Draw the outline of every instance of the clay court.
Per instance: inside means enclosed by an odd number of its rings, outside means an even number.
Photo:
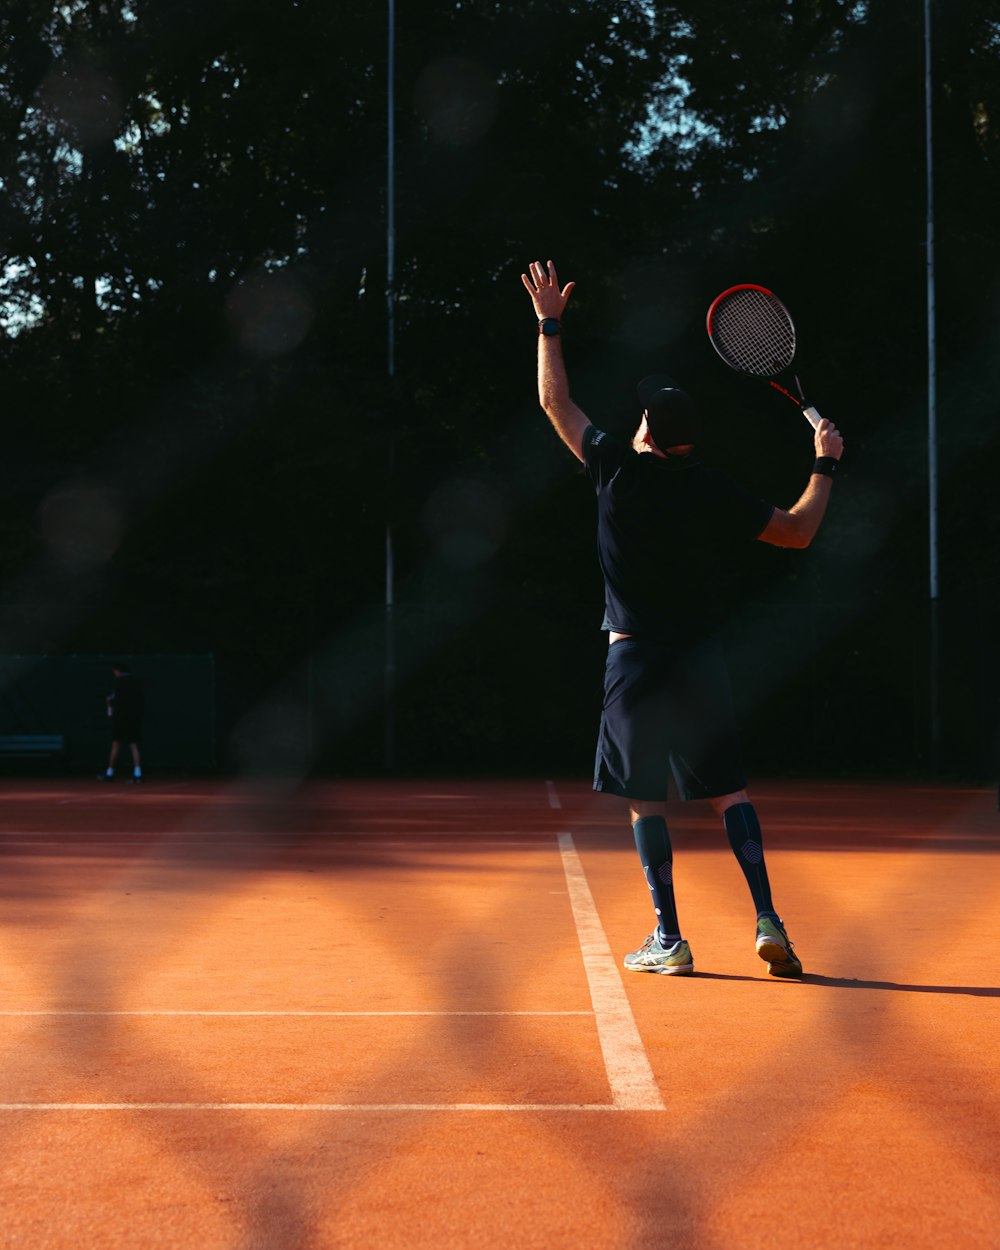
[[[776,895],[807,969],[802,984],[772,981],[753,949],[753,914],[724,836],[706,807],[673,808],[680,913],[697,962],[693,978],[621,974],[621,957],[649,931],[649,902],[620,805],[575,781],[318,782],[303,788],[175,781],[139,787],[7,782],[3,787],[2,1246],[272,1248],[517,1246],[740,1250],[744,1247],[996,1247],[1000,1233],[1000,1065],[996,1048],[1000,963],[995,940],[1000,832],[995,791],[947,786],[789,781],[756,786]]]

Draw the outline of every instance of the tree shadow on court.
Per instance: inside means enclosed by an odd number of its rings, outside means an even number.
[[[462,882],[434,900],[437,934],[431,944],[400,943],[391,950],[401,984],[418,977],[437,1005],[456,1012],[423,1021],[396,1041],[383,1033],[374,1044],[365,1076],[377,1102],[405,1076],[408,1087],[423,1092],[441,1084],[442,1053],[449,1054],[449,1095],[503,1101],[544,1099],[546,1074],[561,1068],[561,1083],[573,1099],[594,1080],[593,1045],[575,1050],[506,1012],[524,1005],[515,966],[485,939],[505,931],[525,890],[548,900],[548,886],[562,885],[553,860],[547,875],[495,873],[496,864],[469,855],[481,839],[455,834],[427,859],[361,837],[346,855],[335,833],[320,838],[282,828],[281,805],[254,791],[244,804],[224,795],[225,814],[187,813],[174,834],[239,822],[243,837],[223,849],[197,836],[168,845],[151,838],[118,884],[169,901],[170,869],[183,874],[173,888],[181,907],[152,907],[145,920],[156,932],[112,952],[105,908],[113,891],[105,884],[96,903],[78,915],[57,967],[56,1001],[68,1002],[85,986],[90,1006],[107,1011],[135,1006],[130,989],[162,952],[174,949],[195,917],[203,924],[225,897],[230,873],[243,891],[276,872],[321,871],[337,884],[330,924],[359,942],[378,929],[370,897],[356,887],[370,873],[398,892],[399,874],[444,875],[465,867],[479,900],[473,910],[462,906]],[[131,1113],[131,1124],[164,1149],[198,1190],[210,1186],[226,1206],[235,1250],[323,1245],[341,1221],[370,1229],[387,1216],[374,1213],[377,1177],[424,1146],[438,1119],[416,1110],[390,1116],[352,1112],[345,1118],[315,1112],[293,1124],[237,1109],[207,1113],[212,1122],[193,1127],[189,1118],[161,1111]],[[533,1116],[515,1139],[536,1146],[547,1139],[573,1177],[616,1177],[609,1199],[627,1220],[636,1246],[655,1245],[666,1221],[692,1232],[691,1246],[715,1244],[699,1240],[711,1192],[694,1161],[685,1167],[674,1121],[657,1113],[625,1113],[628,1133],[609,1132],[606,1115],[568,1117],[555,1111]],[[63,1065],[87,1079],[88,1095],[125,1103],[160,1102],[166,1087],[180,1103],[218,1105],[221,1091],[199,1066],[198,1055],[109,1015],[78,1022],[60,1038]],[[740,1125],[748,1089],[735,1088],[706,1094],[693,1119],[703,1140],[712,1140]],[[312,1096],[335,1104],[357,1097],[346,1056],[313,1057],[303,1048],[301,1062],[317,1064]],[[818,1108],[798,1109],[762,1098],[755,1106],[754,1141],[813,1122]],[[828,987],[999,996],[992,987],[919,986],[807,974],[803,983]],[[646,1191],[651,1174],[628,1164],[638,1142],[651,1158],[667,1153],[674,1159],[670,1184]],[[741,1149],[714,1165],[735,1188],[745,1182],[753,1142],[739,1137]],[[467,1183],[510,1185],[511,1170],[492,1176],[479,1148],[463,1159]],[[496,1160],[510,1144],[500,1122],[468,1131]],[[547,957],[580,977],[576,934],[568,924],[565,941]],[[882,1021],[862,1021],[858,1039],[847,1033],[852,1048],[878,1038]],[[498,1016],[493,1026],[471,1029],[463,1014],[471,1007]],[[721,973],[699,973],[697,979],[747,981],[772,988],[781,982]],[[693,1043],[676,1019],[670,1026],[678,1056]],[[496,1063],[501,1055],[533,1069],[522,1080]],[[433,1192],[449,1163],[421,1177],[420,1190]],[[240,952],[226,948],[236,976],[240,975]],[[141,1071],[126,1072],[124,1059],[141,1060]],[[354,817],[341,823],[342,832],[360,830]],[[52,1042],[52,1028],[40,1027],[38,1038]],[[617,1244],[631,1244],[624,1230]],[[338,954],[331,946],[331,972]]]
[[[253,813],[243,815],[244,834],[239,843],[225,846],[151,836],[127,851],[83,850],[73,872],[107,859],[96,881],[78,877],[73,890],[84,902],[65,924],[65,934],[54,953],[40,1005],[78,1005],[95,1014],[63,1019],[43,1016],[6,1073],[10,1088],[27,1101],[58,1098],[136,1107],[128,1115],[129,1128],[166,1151],[196,1192],[209,1184],[232,1229],[232,1246],[247,1250],[311,1246],[317,1228],[316,1173],[347,1193],[386,1157],[385,1136],[370,1125],[332,1129],[328,1115],[311,1116],[302,1130],[272,1132],[268,1118],[237,1110],[205,1112],[226,1119],[194,1129],[171,1112],[141,1109],[142,1104],[163,1105],[165,1089],[171,1102],[212,1107],[228,1101],[186,1050],[137,1031],[127,1015],[133,988],[165,952],[177,947],[193,923],[204,924],[235,887],[246,892],[276,872],[338,871],[345,859],[294,835],[284,838],[274,829],[255,830]],[[107,914],[115,895],[129,893],[178,904],[153,908],[136,940],[123,943],[108,932]],[[396,872],[406,857],[359,847],[350,852],[351,872]],[[21,1117],[4,1122],[4,1147],[9,1156],[16,1140],[31,1133],[31,1121]],[[345,1137],[357,1146],[350,1158],[331,1159],[328,1154]],[[55,1082],[39,1082],[36,1057],[41,1055]],[[229,951],[235,982],[242,972],[238,951]],[[54,856],[34,853],[34,868],[42,871]],[[408,1137],[407,1130],[394,1130],[393,1148]],[[156,1200],[145,1217],[156,1215]]]
[[[469,871],[469,851],[481,846],[484,834],[467,835],[468,811],[450,821],[412,810],[392,813],[388,845],[382,816],[382,836],[354,813],[296,808],[301,796],[243,784],[195,799],[148,822],[149,799],[120,808],[105,846],[99,833],[56,847],[39,838],[11,858],[24,869],[16,890],[21,906],[31,896],[50,903],[42,918],[53,924],[68,898],[71,903],[38,990],[38,1005],[84,1009],[72,1021],[40,1016],[21,1064],[7,1075],[22,1097],[76,1100],[128,1107],[129,1128],[167,1152],[195,1189],[212,1188],[232,1228],[233,1245],[248,1250],[292,1244],[306,1249],[359,1189],[366,1196],[374,1174],[421,1139],[438,1117],[408,1111],[400,1118],[352,1111],[346,1121],[318,1112],[292,1127],[251,1111],[221,1109],[235,1094],[218,1088],[189,1048],[134,1026],[127,1012],[137,1005],[134,990],[154,969],[191,959],[191,925],[204,927],[235,892],[251,894],[276,875],[316,873],[336,883],[340,912],[331,918],[331,930],[360,935],[382,925],[381,911],[354,890],[359,878],[396,882],[404,875],[439,876]],[[413,1089],[441,1084],[440,1051],[447,1045],[453,1056],[452,1080],[487,1101],[498,1083],[505,1102],[527,1093],[508,1071],[489,1079],[491,1050],[501,1048],[552,1071],[566,1053],[509,1017],[488,1029],[469,1030],[461,1018],[469,993],[469,951],[500,927],[513,899],[527,887],[524,872],[499,883],[490,863],[476,857],[476,886],[484,901],[482,916],[469,917],[458,907],[443,906],[439,918],[447,934],[437,946],[433,977],[443,1006],[460,1008],[456,1017],[424,1021],[396,1043],[381,1037],[367,1077],[375,1102],[405,1074]],[[355,1077],[341,1055],[321,1058],[307,1101],[350,1102],[359,1097]],[[476,972],[477,1007],[501,1015],[510,1007],[511,978],[492,963]],[[111,921],[124,898],[149,900],[126,942]],[[183,1107],[218,1107],[197,1130],[163,1107],[164,1092]],[[43,1090],[32,1079],[32,1051],[48,1057],[57,1088]],[[252,979],[235,946],[201,960],[232,960],[233,984]],[[410,975],[427,977],[426,950],[409,949]],[[420,837],[435,834],[436,853],[429,860],[414,852]],[[30,1131],[28,1123],[11,1122],[5,1145]],[[55,890],[52,871],[57,863],[70,882]],[[206,964],[194,962],[191,981],[199,985]],[[576,1082],[594,1083],[584,1061]],[[533,1100],[548,1092],[526,1079]]]

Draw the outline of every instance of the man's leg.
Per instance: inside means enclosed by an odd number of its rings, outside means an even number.
[[[665,817],[665,803],[630,799],[630,813],[636,845],[657,916],[657,929],[640,949],[625,956],[625,967],[631,970],[656,972],[668,974],[687,974],[694,969],[689,946],[681,937],[677,916],[673,884],[672,849]]]
[[[802,976],[802,964],[795,955],[780,918],[774,910],[763,849],[763,837],[756,811],[745,789],[727,795],[714,797],[709,800],[716,813],[722,817],[731,847],[743,871],[757,911],[757,953],[769,963],[770,975],[784,977]]]
[[[118,740],[113,740],[110,749],[108,764],[104,774],[105,780],[111,780],[114,775],[115,767],[119,752],[120,744]]]
[[[129,743],[133,764],[133,780],[141,780],[142,775],[140,750],[137,742],[133,741]]]
[[[663,796],[655,801],[629,798],[631,820],[637,848],[656,911],[658,925],[640,949],[625,955],[624,966],[630,970],[670,974],[687,974],[694,969],[688,944],[681,939],[677,920],[672,877],[672,850],[664,814],[669,774],[669,740],[664,736],[669,723],[663,711],[664,672],[669,670],[670,652],[662,646],[630,638],[613,642],[609,648],[605,676],[605,698],[597,744],[594,789],[628,797],[630,791]]]
[[[755,809],[745,789],[724,796],[714,797],[709,800],[717,815],[721,816],[732,848],[747,881],[759,918],[763,916],[776,916],[772,901],[763,848],[763,836]]]
[[[637,849],[646,879],[651,892],[661,940],[668,946],[679,940],[681,936],[677,917],[672,868],[672,847],[666,822],[666,807],[664,803],[640,800],[629,800],[631,821]]]

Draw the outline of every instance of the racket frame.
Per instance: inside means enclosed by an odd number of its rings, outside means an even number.
[[[721,292],[710,304],[706,317],[706,328],[711,343],[719,356],[728,367],[744,375],[762,380],[796,404],[815,430],[821,418],[815,408],[807,404],[797,375],[792,375],[798,392],[798,396],[774,380],[774,375],[784,371],[780,369],[771,375],[745,369],[732,362],[720,348],[713,333],[713,318],[718,307],[728,296],[740,291],[749,290],[761,292],[777,304],[787,319],[792,338],[792,360],[797,346],[797,342],[794,322],[784,302],[770,289],[760,284],[743,283],[732,286]]]

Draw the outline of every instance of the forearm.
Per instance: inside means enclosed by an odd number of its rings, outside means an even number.
[[[538,338],[537,367],[539,401],[542,408],[548,413],[559,407],[563,407],[570,402],[569,384],[563,355],[561,335],[548,336],[539,334]]]
[[[560,335],[539,335],[537,353],[539,403],[561,439],[578,458],[582,458],[582,436],[589,423],[587,418],[571,399]]]
[[[831,494],[832,478],[814,472],[810,477],[805,490],[800,498],[788,511],[790,516],[794,517],[797,531],[802,546],[808,546],[817,532],[824,517]]]

